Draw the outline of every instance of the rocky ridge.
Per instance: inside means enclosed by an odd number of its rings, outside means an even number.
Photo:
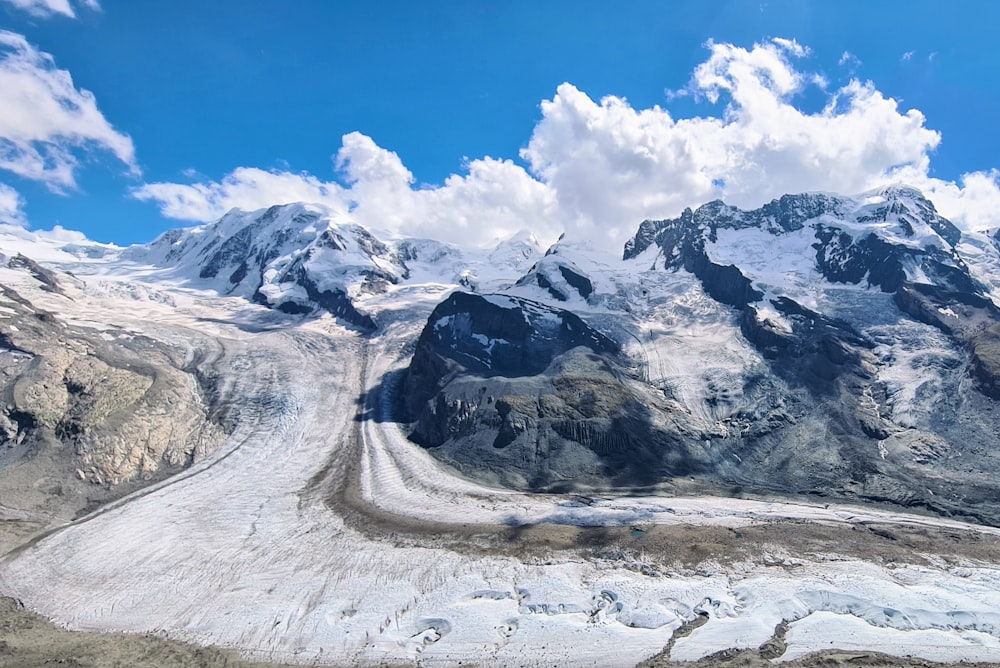
[[[291,314],[315,315],[328,312],[345,324],[369,333],[377,327],[374,319],[360,303],[368,295],[384,293],[390,287],[428,274],[475,291],[487,267],[520,267],[540,256],[536,240],[526,233],[501,243],[486,257],[473,262],[457,247],[431,240],[406,238],[383,240],[361,226],[341,219],[320,206],[290,203],[252,212],[233,210],[214,223],[194,228],[169,230],[148,246],[138,246],[125,250],[124,259],[169,268],[188,285],[211,288],[221,294],[242,296],[259,304]]]
[[[563,249],[541,259],[515,284],[555,303],[568,303],[587,320],[600,323],[622,344],[649,328],[650,272],[682,272],[695,278],[706,295],[728,311],[733,334],[745,340],[754,352],[726,387],[708,381],[702,400],[711,410],[685,402],[668,379],[651,387],[632,346],[616,357],[595,351],[563,353],[540,373],[482,376],[482,370],[457,366],[448,351],[419,344],[409,371],[405,419],[414,420],[413,439],[468,475],[527,489],[585,489],[670,484],[684,476],[721,490],[814,495],[835,499],[885,502],[994,523],[1000,520],[991,477],[1000,464],[994,444],[1000,425],[996,411],[998,310],[988,287],[977,277],[991,268],[971,267],[962,254],[963,235],[916,190],[899,187],[852,198],[821,194],[790,195],[748,212],[715,201],[672,220],[644,222],[623,251],[627,275],[592,280],[596,270]],[[677,312],[677,297],[655,297],[660,312]],[[623,457],[609,457],[606,435],[613,433]],[[440,368],[447,381],[426,383],[428,368]],[[420,339],[429,338],[442,314],[434,313]],[[455,318],[473,318],[477,307],[467,302]],[[580,411],[581,397],[587,397],[592,413]],[[610,326],[608,307],[620,314]],[[691,348],[686,354],[696,357],[707,353]],[[465,344],[478,346],[475,334]]]
[[[194,364],[186,363],[181,352],[147,337],[124,332],[110,334],[68,324],[57,313],[38,306],[24,295],[50,293],[71,301],[76,278],[46,269],[20,254],[8,260],[0,291],[0,505],[14,523],[25,520],[23,530],[30,533],[52,522],[66,521],[79,512],[185,468],[211,453],[224,437],[224,431],[211,416]]]
[[[565,480],[599,483],[613,477],[621,486],[652,483],[657,472],[688,473],[698,455],[678,456],[670,444],[683,442],[682,434],[700,435],[709,427],[687,417],[676,403],[634,380],[618,344],[570,312],[521,298],[501,295],[478,295],[456,292],[436,307],[419,339],[403,385],[404,409],[414,423],[409,437],[463,470],[489,471],[491,481],[522,489],[559,489]]]

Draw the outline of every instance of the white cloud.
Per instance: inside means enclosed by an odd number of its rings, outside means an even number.
[[[98,109],[94,95],[89,91],[76,88],[69,73],[56,67],[51,55],[37,50],[21,35],[0,29],[0,118],[0,167],[22,177],[42,182],[57,193],[75,187],[76,154],[81,151],[106,150],[136,172],[133,143],[129,137],[115,130]]]
[[[794,39],[789,40],[789,39],[777,37],[771,40],[771,42],[784,50],[797,57],[804,57],[810,55],[811,51],[809,48],[800,44]]]
[[[239,167],[220,181],[191,184],[159,183],[145,185],[134,190],[133,195],[138,199],[158,202],[164,216],[183,220],[208,221],[216,219],[233,207],[251,210],[282,203],[305,201],[321,204],[368,227],[392,233],[440,238],[472,245],[484,245],[524,228],[535,230],[538,236],[554,239],[562,229],[550,190],[513,162],[486,158],[469,162],[464,176],[452,175],[439,187],[414,188],[414,177],[396,154],[380,147],[369,137],[357,132],[345,135],[335,161],[345,183],[324,182],[311,175]]]
[[[703,93],[714,104],[723,92],[731,94],[735,102],[745,106],[759,99],[769,103],[772,98],[784,99],[802,89],[804,81],[803,76],[790,65],[787,59],[788,54],[798,57],[804,56],[806,51],[795,42],[786,40],[775,40],[769,44],[758,44],[749,50],[729,44],[709,41],[706,46],[712,51],[710,58],[696,68],[690,85],[695,91]]]
[[[861,66],[862,62],[856,55],[848,51],[844,51],[841,56],[838,62],[839,66],[845,66],[853,70]]]
[[[468,162],[465,176],[452,175],[439,187],[413,189],[414,178],[396,154],[379,147],[369,137],[355,132],[345,136],[336,160],[337,165],[343,172],[350,189],[343,193],[348,199],[356,219],[363,224],[396,232],[429,236],[481,244],[487,243],[529,227],[541,238],[557,236],[561,228],[551,191],[514,162],[486,157]]]
[[[526,227],[547,238],[563,230],[576,237],[591,238],[598,246],[616,250],[644,218],[668,217],[717,197],[743,207],[758,206],[785,193],[821,190],[852,194],[902,180],[927,191],[942,213],[968,229],[1000,226],[999,172],[965,174],[958,184],[929,177],[931,157],[941,138],[918,110],[901,111],[896,101],[886,97],[871,83],[855,79],[829,90],[825,78],[796,68],[792,60],[809,54],[807,49],[790,40],[774,40],[748,48],[709,42],[709,58],[696,68],[685,92],[695,99],[712,102],[711,115],[676,119],[665,108],[634,109],[622,98],[608,96],[597,102],[569,83],[559,86],[554,97],[541,103],[542,118],[521,154],[528,170],[510,161],[487,158],[469,161],[461,175],[453,175],[438,187],[421,187],[399,157],[358,132],[346,135],[335,160],[343,182],[323,182],[312,175],[239,168],[217,183],[153,184],[137,189],[134,196],[159,203],[166,216],[208,222],[235,205],[248,210],[292,200],[319,201],[369,227],[481,246]],[[828,102],[819,112],[807,114],[795,106],[796,95],[815,86]]]
[[[917,52],[913,51],[908,51],[903,53],[901,57],[901,61],[905,62],[910,61],[915,54]]]
[[[23,201],[17,191],[13,188],[0,182],[0,224],[12,224],[21,226],[27,224],[23,212]]]
[[[806,114],[795,107],[791,98],[815,79],[796,70],[787,58],[797,52],[773,43],[757,45],[750,49],[712,42],[710,59],[697,67],[689,89],[711,101],[728,100],[720,117],[675,118],[659,107],[637,111],[615,96],[596,102],[570,84],[562,84],[553,99],[542,103],[542,118],[523,154],[534,172],[554,190],[560,207],[571,227],[598,228],[617,240],[630,233],[642,218],[676,215],[680,209],[720,196],[739,206],[755,206],[784,193],[819,190],[853,193],[867,189],[894,168],[909,164],[926,174],[929,152],[937,146],[940,135],[924,127],[924,116],[917,111],[900,112],[895,101],[886,98],[871,84],[854,80],[829,94],[827,106],[816,114]]]
[[[32,230],[31,234],[36,237],[42,239],[66,243],[80,243],[88,241],[88,237],[83,233],[76,230],[67,229],[58,224],[49,230]]]
[[[268,171],[255,168],[241,167],[228,174],[220,183],[207,182],[191,184],[163,183],[147,184],[133,190],[133,196],[140,200],[157,202],[164,216],[175,219],[201,222],[215,220],[233,208],[253,210],[274,205],[303,201],[327,205],[336,211],[346,212],[340,184],[323,182],[312,175],[277,171]]]
[[[2,0],[9,4],[36,17],[49,17],[57,14],[71,18],[75,18],[76,14],[69,0]],[[101,10],[98,0],[81,0],[77,3],[91,10],[97,11]]]
[[[925,173],[911,168],[902,170],[896,176],[898,181],[919,188],[934,203],[937,210],[965,230],[980,231],[1000,227],[1000,171],[994,169],[963,174],[958,183],[930,177]]]

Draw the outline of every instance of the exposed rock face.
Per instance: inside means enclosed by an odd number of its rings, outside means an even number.
[[[87,506],[113,497],[188,466],[212,452],[226,434],[210,417],[195,374],[182,368],[184,355],[146,337],[129,335],[112,342],[94,332],[66,324],[55,315],[38,308],[10,286],[0,285],[0,302],[6,315],[0,322],[0,504],[66,520]],[[59,282],[56,273],[46,270],[37,288],[50,291]],[[9,266],[37,273],[30,263],[12,260]]]
[[[600,332],[592,328],[573,313],[521,298],[502,295],[477,295],[455,291],[434,310],[418,341],[418,351],[421,355],[432,354],[459,364],[467,370],[487,376],[502,375],[513,377],[536,374],[545,369],[555,356],[578,346],[585,346],[599,353],[614,354],[619,350],[618,344]]]
[[[738,407],[726,421],[713,424],[693,415],[669,394],[641,382],[638,370],[621,357],[615,344],[594,333],[577,317],[518,298],[454,294],[435,310],[424,329],[404,384],[405,407],[413,426],[411,438],[467,474],[523,489],[545,490],[643,486],[690,475],[777,487],[818,488],[864,464],[853,452],[875,436],[883,438],[895,430],[864,396],[863,388],[874,382],[872,343],[847,325],[803,308],[789,300],[781,304],[786,316],[796,323],[792,332],[772,331],[756,317],[752,306],[745,307],[745,335],[773,350],[774,376],[745,378],[732,392],[739,396]],[[825,445],[831,428],[841,433],[835,457]],[[801,468],[790,464],[775,476],[773,458],[802,462]],[[518,352],[513,358],[495,352],[502,339]],[[819,428],[815,434],[803,429],[804,419]]]
[[[590,327],[574,314],[525,299],[500,295],[483,296],[460,292],[455,292],[435,308],[417,343],[417,349],[407,375],[406,385],[407,411],[410,415],[421,415],[427,401],[456,374],[467,372],[486,377],[501,375],[508,377],[532,376],[544,371],[555,357],[573,348],[584,346],[598,353],[614,355],[619,351],[618,345],[606,336]]]
[[[801,230],[806,222],[827,214],[838,216],[843,214],[847,204],[840,198],[822,194],[801,194],[797,195],[785,195],[754,211],[743,211],[718,200],[706,204],[693,211],[687,208],[678,219],[661,221],[643,221],[634,237],[625,244],[624,259],[637,257],[653,244],[666,251],[694,245],[704,247],[704,237],[715,241],[718,229],[752,227],[776,234]]]
[[[705,250],[705,240],[715,238],[719,227],[735,226],[744,223],[734,215],[740,212],[717,201],[699,208],[696,213],[687,208],[678,219],[667,221],[643,221],[638,234],[625,245],[624,260],[637,257],[651,245],[659,245],[664,262],[663,268],[685,269],[700,278],[707,292],[717,301],[739,307],[762,298],[763,294],[753,289],[750,282],[735,265],[719,265],[710,259]],[[782,229],[799,229],[801,225],[797,218],[777,220]],[[759,225],[765,222],[775,224],[771,217],[763,217],[744,224]]]
[[[412,437],[440,458],[466,472],[496,483],[520,489],[566,491],[589,485],[625,488],[652,484],[668,477],[707,471],[712,467],[712,456],[702,444],[714,428],[689,416],[676,401],[631,378],[612,356],[600,355],[585,347],[577,347],[554,357],[550,365],[538,374],[515,377],[458,374],[438,392],[418,415]]]
[[[915,190],[897,187],[856,199],[825,195],[789,195],[751,212],[714,202],[669,221],[646,221],[625,248],[624,259],[637,259],[636,271],[689,272],[712,300],[729,307],[734,331],[751,345],[760,361],[746,361],[742,374],[723,373],[705,386],[702,411],[681,399],[669,382],[649,385],[642,364],[613,352],[562,347],[532,364],[494,364],[486,351],[498,338],[529,342],[542,319],[509,318],[454,296],[430,317],[409,370],[405,392],[414,440],[468,475],[525,489],[581,489],[653,484],[692,479],[709,487],[887,502],[1000,523],[1000,501],[993,479],[1000,462],[995,446],[1000,420],[991,402],[1000,395],[1000,311],[959,251],[962,234]],[[628,299],[621,311],[637,318],[645,301],[675,299],[654,294],[652,284],[598,294],[587,266],[562,253],[540,259],[517,284],[545,289],[551,299],[601,311]],[[467,323],[494,321],[492,328],[477,329]],[[517,323],[518,334],[499,329],[507,322]],[[625,321],[616,333],[634,336]]]
[[[422,333],[403,385],[404,408],[414,425],[410,437],[463,470],[489,470],[494,481],[524,489],[554,488],[565,482],[599,484],[611,478],[623,485],[648,484],[669,474],[681,475],[705,467],[701,432],[711,428],[692,419],[673,401],[630,377],[617,344],[573,314],[524,299],[497,295],[482,296],[456,292],[435,309]]]
[[[10,268],[26,270],[30,275],[38,281],[40,289],[45,291],[61,293],[62,291],[58,278],[54,272],[43,267],[33,260],[19,253],[10,259],[7,264]]]

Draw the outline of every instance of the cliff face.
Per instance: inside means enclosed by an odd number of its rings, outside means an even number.
[[[706,468],[707,461],[700,445],[703,431],[711,428],[688,417],[675,402],[630,377],[618,345],[571,313],[526,300],[496,295],[481,296],[455,293],[435,309],[421,335],[403,387],[406,412],[413,423],[410,438],[465,471],[489,471],[491,481],[521,489],[560,489],[568,479],[577,484],[604,484],[610,479],[623,486],[650,484],[668,472],[677,475]]]

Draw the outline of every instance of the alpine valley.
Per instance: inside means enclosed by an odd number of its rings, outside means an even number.
[[[69,629],[142,634],[238,651],[247,660],[316,665],[626,666],[684,661],[746,666],[799,661],[888,661],[887,655],[945,662],[1000,660],[1000,232],[963,233],[915,189],[895,186],[850,197],[815,193],[787,195],[751,211],[713,201],[670,220],[645,220],[618,254],[567,237],[544,249],[526,232],[485,251],[380,234],[307,203],[231,212],[213,224],[168,232],[148,245],[119,248],[72,235],[0,229],[0,575],[0,593]]]

